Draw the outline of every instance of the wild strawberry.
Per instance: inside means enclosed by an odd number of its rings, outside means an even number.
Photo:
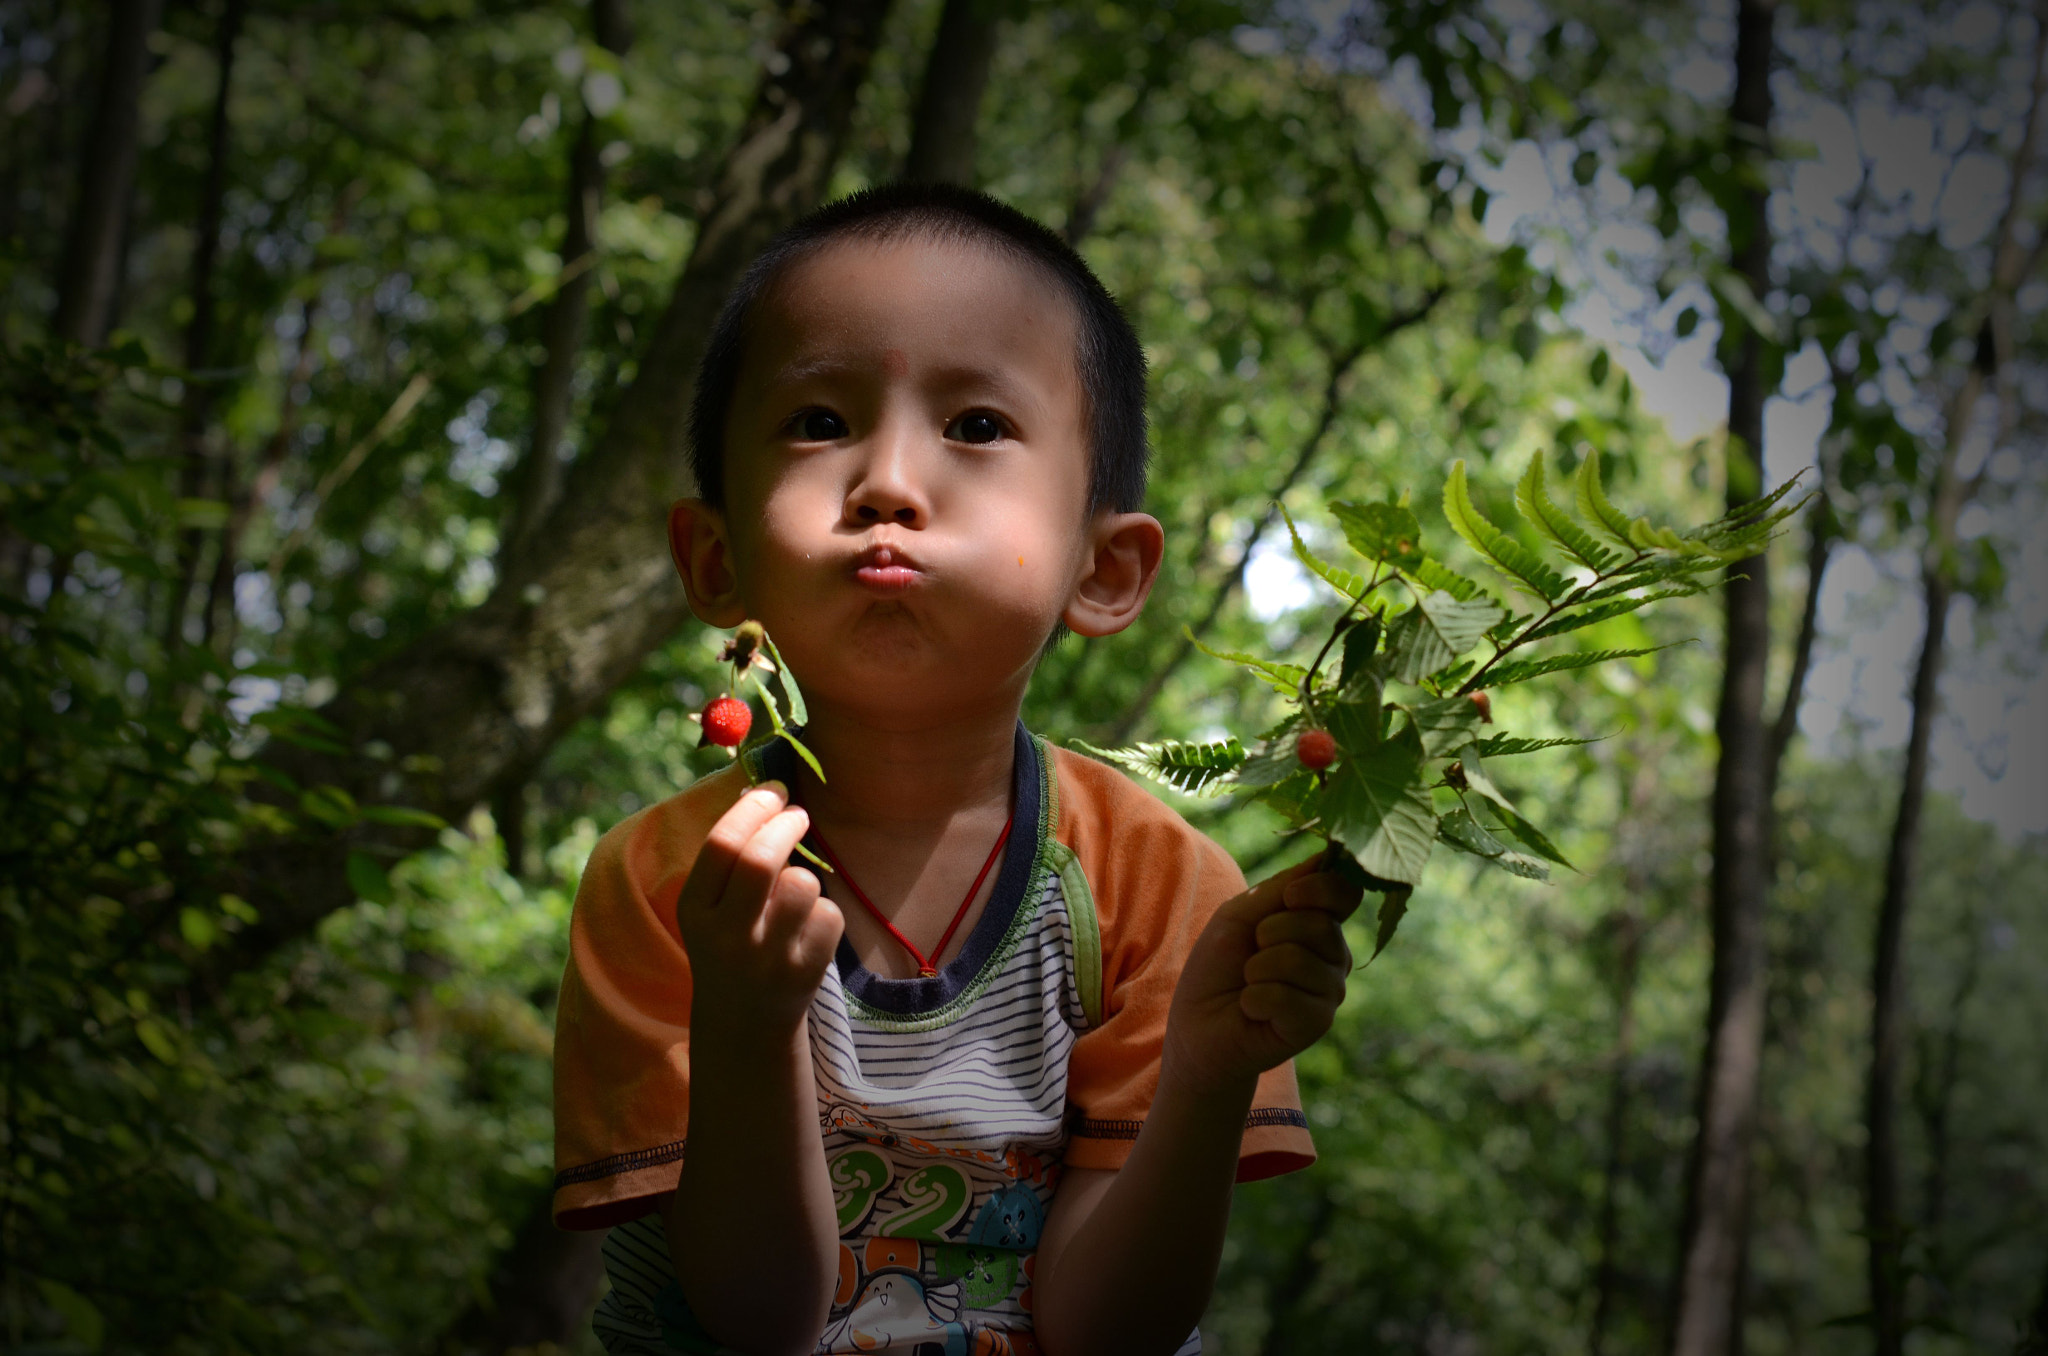
[[[1329,767],[1336,757],[1337,747],[1335,739],[1327,730],[1311,729],[1303,732],[1298,738],[1296,748],[1298,761],[1307,768],[1319,771]]]
[[[1491,703],[1490,696],[1484,691],[1476,691],[1468,695],[1472,703],[1477,710],[1482,723],[1492,723]]]
[[[752,717],[751,709],[746,703],[728,695],[716,698],[706,706],[701,717],[704,737],[707,742],[727,748],[736,747],[744,741],[751,727]]]

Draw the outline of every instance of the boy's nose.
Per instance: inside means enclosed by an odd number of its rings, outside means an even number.
[[[914,529],[922,529],[928,521],[928,505],[913,476],[913,450],[902,445],[902,438],[879,436],[870,457],[866,460],[855,483],[849,489],[845,509],[849,522],[862,527],[890,521]]]

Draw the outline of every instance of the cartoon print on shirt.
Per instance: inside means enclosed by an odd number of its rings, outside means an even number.
[[[892,1267],[871,1273],[851,1311],[827,1329],[819,1349],[827,1351],[871,1351],[895,1344],[931,1345],[945,1356],[970,1356],[969,1331],[958,1319],[962,1306],[961,1288],[956,1282],[927,1288],[915,1271]]]
[[[842,1236],[857,1229],[868,1213],[875,1199],[891,1180],[891,1166],[881,1154],[862,1146],[854,1146],[833,1155],[828,1160],[828,1176],[833,1189],[837,1225]]]
[[[875,1222],[876,1234],[894,1237],[942,1240],[967,1211],[972,1199],[973,1191],[966,1175],[950,1163],[933,1163],[913,1172],[903,1182],[901,1189],[904,1206]]]
[[[970,1244],[942,1244],[935,1251],[935,1269],[940,1280],[959,1280],[967,1303],[975,1308],[984,1308],[1000,1302],[1010,1294],[1020,1274],[1019,1255],[1011,1250]]]
[[[977,1217],[969,1242],[1008,1249],[1029,1250],[1037,1246],[1044,1222],[1044,1207],[1036,1194],[1024,1187],[1011,1184],[996,1192],[983,1206]]]

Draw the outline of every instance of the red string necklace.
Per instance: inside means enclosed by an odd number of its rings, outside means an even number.
[[[919,978],[931,978],[939,974],[934,960],[942,955],[1003,849],[1014,823],[1014,811],[929,959],[876,906],[854,880],[814,826],[810,835],[822,854],[857,900],[917,961]]]

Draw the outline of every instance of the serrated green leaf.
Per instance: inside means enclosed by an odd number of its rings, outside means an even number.
[[[1631,613],[1652,603],[1674,597],[1690,596],[1700,591],[1696,588],[1673,588],[1638,596],[1616,596],[1577,611],[1564,613],[1532,631],[1523,639],[1530,642],[1569,633],[1613,618]]]
[[[1283,506],[1281,511],[1289,532],[1294,553],[1302,565],[1352,601],[1364,596],[1370,582],[1362,576],[1328,563],[1310,551],[1302,539],[1291,517]]]
[[[1484,757],[1501,757],[1514,756],[1552,748],[1585,745],[1600,742],[1600,739],[1565,737],[1535,739],[1510,736],[1504,734],[1492,736],[1479,742],[1475,752]]]
[[[1324,831],[1347,850],[1364,870],[1383,879],[1413,885],[1421,878],[1435,835],[1435,818],[1423,777],[1423,751],[1418,733],[1411,726],[1360,756],[1348,757],[1331,776],[1316,804]]]
[[[1184,635],[1201,652],[1213,658],[1236,664],[1251,670],[1264,681],[1284,695],[1296,695],[1307,673],[1303,666],[1274,662],[1246,652],[1219,650],[1208,645],[1195,636],[1191,628],[1183,627]]]
[[[1414,513],[1407,508],[1392,504],[1337,501],[1329,505],[1352,548],[1369,560],[1402,565],[1419,562],[1422,558],[1420,525]]]
[[[1630,542],[1640,549],[1651,550],[1685,551],[1687,544],[1672,528],[1651,523],[1647,517],[1639,517],[1631,522],[1629,534]]]
[[[1403,707],[1421,738],[1426,758],[1432,759],[1448,757],[1475,741],[1482,721],[1478,707],[1469,696],[1453,696]]]
[[[1503,687],[1552,673],[1588,667],[1613,660],[1633,658],[1656,653],[1670,645],[1643,648],[1582,651],[1535,660],[1510,662],[1496,666],[1484,674],[1484,686],[1488,688]]]
[[[1502,615],[1502,609],[1489,600],[1460,601],[1439,590],[1423,597],[1415,606],[1397,617],[1388,632],[1387,667],[1391,677],[1401,682],[1418,683],[1442,670],[1460,655],[1474,647]]]
[[[345,869],[346,879],[358,898],[377,904],[390,904],[396,897],[387,872],[383,866],[362,852],[351,852],[347,857]]]
[[[1384,630],[1377,616],[1366,616],[1348,628],[1344,636],[1338,686],[1342,690],[1370,680],[1375,689],[1382,685],[1377,658],[1378,646]],[[1372,697],[1377,701],[1378,693],[1376,689]]]
[[[1439,817],[1437,829],[1439,838],[1457,849],[1482,858],[1496,857],[1508,850],[1506,845],[1480,825],[1467,809],[1461,808],[1451,814]]]
[[[1582,459],[1574,481],[1575,501],[1580,517],[1590,523],[1594,531],[1607,538],[1629,555],[1634,555],[1636,550],[1630,536],[1631,521],[1609,502],[1602,486],[1599,466],[1600,454],[1593,450]]]
[[[1589,532],[1554,503],[1547,492],[1545,458],[1540,448],[1532,457],[1529,466],[1517,486],[1516,505],[1525,519],[1557,549],[1598,574],[1619,561],[1618,557],[1600,544]]]
[[[1494,809],[1509,832],[1538,855],[1569,869],[1576,870],[1547,837],[1532,824],[1515,811],[1496,802]]]
[[[1245,763],[1248,755],[1240,742],[1233,738],[1220,742],[1201,744],[1182,741],[1143,743],[1116,750],[1102,750],[1077,739],[1069,741],[1071,747],[1186,794],[1208,796],[1225,794],[1232,789],[1225,777]]]
[[[1227,778],[1234,786],[1250,790],[1278,785],[1292,777],[1307,775],[1307,771],[1300,762],[1295,749],[1299,734],[1289,731],[1261,742]]]
[[[1427,558],[1403,573],[1419,587],[1419,592],[1444,591],[1461,602],[1484,598],[1492,602],[1491,594],[1477,582],[1448,568],[1432,558]]]
[[[1547,601],[1553,601],[1567,592],[1570,583],[1484,516],[1471,499],[1462,458],[1453,463],[1443,496],[1444,511],[1453,528],[1468,544],[1515,585]]]
[[[1471,750],[1460,761],[1460,767],[1469,788],[1499,808],[1514,814],[1513,804],[1487,773],[1476,750]]]

